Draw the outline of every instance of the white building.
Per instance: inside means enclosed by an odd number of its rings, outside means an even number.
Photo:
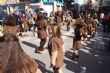
[[[62,4],[61,3],[57,3],[55,0],[53,3],[48,3],[42,2],[42,6],[41,6],[48,14],[48,16],[51,12],[62,11]]]
[[[35,5],[35,8],[43,8],[45,12],[46,11],[48,13],[48,17],[49,16],[51,12],[62,11],[62,5],[63,7],[62,3],[59,3],[54,0],[52,1],[54,2],[47,2],[44,0],[38,3],[30,4],[34,7]]]
[[[98,10],[98,9],[100,5],[100,0],[91,0],[92,2],[92,6],[93,4],[92,9]],[[88,0],[76,0],[80,3],[78,4],[87,4]]]

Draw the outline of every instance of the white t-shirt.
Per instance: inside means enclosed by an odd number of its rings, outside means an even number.
[[[100,19],[101,17],[103,20],[104,16],[104,13],[101,13],[100,15]]]

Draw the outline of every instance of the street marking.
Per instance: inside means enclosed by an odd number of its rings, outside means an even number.
[[[82,51],[86,53],[91,54],[89,51],[90,50],[83,49],[79,49]]]
[[[98,61],[99,65],[100,64],[104,63],[102,61]]]
[[[82,69],[83,70],[79,73],[86,73],[87,69],[86,67],[81,67]]]
[[[19,40],[22,41],[27,41],[33,38],[31,37],[19,37]]]
[[[64,35],[71,35],[73,33],[70,33],[74,31],[72,28],[71,30],[64,34],[62,36],[63,40],[66,40],[67,38],[67,36],[63,36]]]
[[[80,42],[85,46],[88,45],[83,41]]]
[[[94,55],[95,57],[99,57],[99,55]]]

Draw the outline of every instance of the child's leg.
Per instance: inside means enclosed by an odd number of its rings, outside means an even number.
[[[59,72],[59,73],[63,73],[62,69],[60,67]]]
[[[60,73],[59,70],[59,68],[57,68],[53,67],[53,71],[55,72],[52,73]]]
[[[74,49],[72,57],[72,60],[77,61],[79,57],[79,49]]]

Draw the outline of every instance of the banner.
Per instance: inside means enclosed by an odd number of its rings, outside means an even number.
[[[15,4],[19,3],[19,0],[0,0],[0,4]]]

